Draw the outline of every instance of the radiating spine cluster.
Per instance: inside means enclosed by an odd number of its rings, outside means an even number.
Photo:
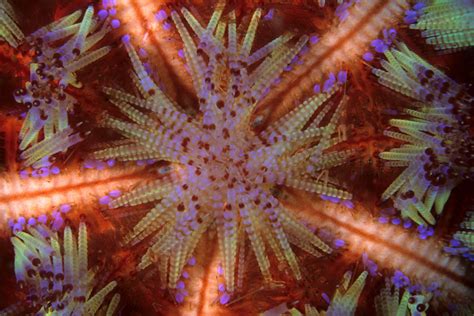
[[[368,272],[366,271],[362,272],[351,285],[352,271],[347,271],[344,275],[343,280],[336,290],[331,301],[330,301],[328,309],[325,311],[318,311],[317,308],[308,303],[304,305],[305,309],[304,314],[300,313],[296,308],[290,310],[291,315],[302,316],[302,315],[309,316],[349,316],[354,315],[357,307],[359,298],[364,288]]]
[[[469,211],[465,219],[460,225],[460,229],[453,235],[453,239],[450,241],[450,245],[443,249],[448,253],[454,255],[461,255],[472,262],[474,259],[474,211]]]
[[[387,278],[385,286],[381,290],[379,295],[375,297],[375,302],[376,314],[379,316],[391,315],[398,316],[404,316],[408,313],[413,316],[419,316],[426,315],[426,311],[428,310],[429,306],[428,302],[430,301],[432,294],[422,295],[411,295],[409,291],[405,290],[400,299],[400,293],[398,288],[393,288],[389,280]]]
[[[15,48],[24,40],[24,35],[22,31],[18,27],[15,13],[12,7],[7,0],[0,0],[0,39],[7,42],[10,45]]]
[[[108,46],[90,51],[107,33],[111,29],[107,21],[102,22],[93,16],[94,10],[91,5],[86,11],[81,22],[77,22],[83,13],[79,10],[48,25],[39,29],[26,37],[26,42],[33,48],[34,54],[33,61],[30,65],[30,77],[24,88],[17,89],[14,94],[16,101],[27,106],[28,110],[20,134],[21,141],[20,146],[21,153],[20,158],[24,161],[24,165],[36,168],[51,166],[51,158],[54,154],[65,151],[82,140],[84,135],[75,132],[69,121],[68,116],[78,102],[73,96],[66,92],[67,86],[82,87],[76,78],[76,72],[104,56],[112,49]]]
[[[387,130],[384,134],[407,143],[402,146],[380,154],[381,159],[389,160],[388,165],[395,167],[405,167],[405,169],[381,196],[383,200],[393,197],[395,207],[402,211],[402,217],[408,217],[420,225],[435,224],[435,218],[431,211],[434,205],[435,213],[440,215],[453,188],[463,180],[472,178],[474,171],[474,143],[469,133],[470,109],[473,99],[464,91],[464,87],[458,84],[408,49],[405,44],[399,43],[398,48],[392,48],[384,53],[387,60],[382,60],[381,64],[384,69],[373,69],[373,73],[377,76],[380,83],[419,102],[414,105],[415,109],[406,109],[407,118],[390,120],[390,124],[398,131]]]
[[[116,294],[105,304],[106,298],[118,284],[114,280],[98,291],[93,291],[97,284],[96,277],[96,271],[88,268],[88,254],[87,225],[82,221],[79,226],[77,241],[70,226],[65,226],[63,238],[43,224],[39,223],[28,227],[27,231],[17,232],[11,239],[15,253],[14,269],[18,284],[28,293],[27,299],[32,308],[41,314],[56,315],[94,315],[98,311],[105,315],[113,315],[118,306],[120,299],[120,295]]]
[[[352,198],[349,193],[315,176],[315,173],[345,163],[353,154],[352,150],[327,153],[327,149],[342,140],[337,135],[337,125],[346,97],[337,98],[338,86],[308,99],[293,110],[257,135],[251,128],[253,111],[265,92],[308,40],[305,35],[293,46],[289,44],[293,34],[284,34],[251,54],[252,47],[261,13],[260,9],[255,12],[242,39],[238,39],[235,11],[231,11],[226,19],[221,19],[225,6],[219,2],[207,26],[203,27],[186,8],[180,11],[197,37],[198,46],[177,12],[172,12],[171,16],[184,43],[184,52],[199,102],[199,113],[195,118],[186,114],[162,92],[146,72],[128,37],[123,39],[134,69],[132,79],[142,96],[138,97],[113,88],[104,89],[111,101],[128,117],[128,121],[106,116],[101,125],[118,130],[125,138],[94,153],[92,158],[125,160],[158,159],[170,162],[175,170],[172,174],[125,194],[111,203],[111,208],[157,201],[156,205],[135,227],[126,239],[128,243],[135,244],[149,237],[150,247],[138,267],[143,269],[158,260],[163,282],[170,288],[174,288],[184,265],[192,254],[202,234],[210,227],[216,225],[225,278],[226,291],[234,293],[238,266],[243,265],[243,250],[248,238],[265,281],[271,281],[270,264],[267,248],[271,248],[279,262],[289,266],[297,280],[302,277],[291,243],[317,256],[331,252],[331,248],[325,244],[295,218],[271,193],[272,186],[282,185],[345,199]],[[320,113],[311,121],[312,114],[319,109]],[[228,46],[224,45],[227,28]]]
[[[425,38],[427,43],[434,46],[435,49],[448,52],[457,49],[461,49],[470,47],[474,45],[474,6],[471,0],[429,0],[425,6],[421,1],[418,5],[419,17],[417,12],[413,10],[407,13],[416,16],[416,22],[410,25],[410,29],[416,29],[422,31],[421,35]]]

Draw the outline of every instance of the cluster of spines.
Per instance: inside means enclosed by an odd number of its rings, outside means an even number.
[[[471,156],[474,151],[474,145],[469,135],[468,123],[470,118],[469,114],[472,98],[465,93],[463,87],[452,80],[411,51],[402,43],[398,43],[398,48],[392,48],[384,53],[387,60],[382,60],[381,64],[384,69],[373,69],[373,73],[378,77],[380,83],[396,91],[406,95],[418,101],[415,109],[406,109],[407,119],[391,119],[389,124],[399,131],[385,131],[385,135],[406,142],[403,146],[379,154],[382,159],[389,160],[388,165],[395,167],[405,167],[405,169],[381,196],[383,200],[393,197],[396,208],[402,210],[402,217],[408,217],[420,225],[435,224],[435,219],[431,212],[433,206],[437,214],[441,213],[452,189],[461,181],[472,176],[474,166]]]
[[[385,287],[382,288],[378,296],[375,297],[375,304],[376,314],[379,316],[389,315],[400,316],[404,316],[408,313],[411,315],[426,315],[426,311],[428,310],[429,306],[428,302],[430,301],[432,295],[429,293],[425,295],[411,295],[409,290],[404,290],[402,295],[400,298],[400,292],[399,288],[393,287],[390,281],[386,279]]]
[[[345,97],[332,108],[328,99],[336,94],[338,86],[308,99],[295,109],[257,135],[250,129],[253,110],[271,84],[306,43],[308,36],[303,36],[292,48],[288,43],[292,35],[284,34],[253,53],[251,51],[261,13],[260,8],[254,13],[244,37],[239,42],[234,11],[230,11],[227,22],[220,20],[225,5],[219,3],[207,26],[203,27],[188,10],[182,9],[181,13],[198,38],[198,46],[176,11],[171,16],[184,42],[184,53],[198,98],[200,112],[197,117],[188,116],[155,84],[146,71],[126,35],[123,40],[134,70],[131,78],[142,95],[138,97],[110,88],[104,89],[111,101],[129,118],[129,122],[105,116],[101,125],[119,131],[125,138],[94,153],[93,158],[126,160],[149,159],[161,159],[177,165],[175,173],[124,195],[109,205],[116,207],[158,201],[157,205],[134,227],[126,242],[135,244],[152,235],[149,248],[138,267],[143,269],[159,259],[163,282],[170,288],[174,288],[184,265],[191,255],[201,236],[212,222],[216,220],[220,251],[223,262],[226,290],[231,293],[235,290],[238,258],[247,235],[265,280],[271,281],[270,264],[266,249],[269,245],[279,261],[288,265],[297,279],[302,278],[297,261],[290,244],[294,244],[317,256],[331,251],[330,247],[317,238],[274,198],[266,187],[277,184],[350,200],[351,194],[323,180],[314,178],[314,173],[346,162],[354,154],[351,150],[327,154],[327,149],[342,140],[337,136],[337,124]],[[209,196],[199,196],[192,193],[207,188]],[[318,108],[323,108],[312,122],[307,121]],[[223,43],[226,27],[228,35],[228,47]],[[257,65],[251,73],[246,69],[253,64]],[[219,193],[227,186],[227,194]],[[244,175],[242,179],[235,178],[240,174]],[[253,178],[253,183],[244,178]],[[329,121],[322,127],[322,121]]]
[[[410,28],[422,31],[421,35],[425,38],[427,43],[434,46],[436,50],[451,52],[451,51],[470,47],[474,45],[474,7],[471,1],[467,0],[431,0],[425,5],[419,5],[418,11],[421,11],[416,18],[416,22],[410,25]]]
[[[117,284],[114,280],[92,295],[92,291],[96,285],[95,278],[95,270],[88,270],[88,253],[87,226],[83,221],[79,225],[77,241],[70,227],[66,225],[62,240],[58,233],[51,230],[46,226],[40,223],[28,227],[27,231],[18,231],[11,239],[15,253],[14,269],[19,286],[28,293],[27,298],[29,305],[40,313],[47,313],[52,315],[75,314],[95,315],[98,311],[108,315],[113,315],[118,305],[120,298],[119,294],[114,295],[107,304],[103,304],[108,294],[112,292]]]
[[[460,229],[454,234],[449,246],[445,247],[445,251],[450,254],[457,255],[461,255],[471,261],[474,261],[474,211],[469,211],[465,219],[460,225]]]
[[[16,101],[27,106],[28,110],[20,134],[21,141],[20,146],[21,153],[20,158],[24,161],[24,165],[39,168],[51,165],[52,156],[60,152],[64,152],[70,147],[81,141],[85,136],[81,133],[76,133],[70,125],[68,116],[78,102],[74,97],[64,90],[70,85],[80,88],[81,84],[76,79],[76,72],[106,55],[112,49],[107,46],[89,52],[107,33],[111,29],[107,21],[102,23],[98,18],[94,18],[94,10],[91,5],[86,11],[81,22],[77,22],[83,13],[79,10],[50,24],[39,29],[26,37],[27,44],[31,46],[34,53],[33,61],[30,65],[30,77],[24,88],[17,89],[14,94]]]
[[[368,275],[367,271],[362,272],[351,284],[352,272],[348,270],[344,275],[341,283],[336,290],[331,301],[330,301],[328,309],[325,311],[318,311],[315,307],[310,304],[304,304],[305,309],[304,316],[350,316],[355,314],[359,299],[365,285],[366,279]],[[297,309],[293,308],[291,311],[291,315],[303,315]]]
[[[20,43],[24,40],[24,35],[18,26],[16,16],[14,11],[12,7],[7,0],[0,0],[0,39],[4,40],[10,45],[16,49]]]
[[[309,303],[304,304],[304,313],[299,312],[295,307],[288,311],[291,315],[320,316],[350,316],[355,315],[357,309],[359,298],[365,286],[366,280],[369,273],[365,271],[360,274],[355,281],[351,282],[352,274],[349,270],[345,274],[341,283],[337,288],[331,300],[324,292],[323,297],[329,305],[326,311],[320,311]],[[398,316],[404,316],[408,315],[417,316],[425,315],[429,307],[429,302],[433,295],[431,292],[425,292],[418,294],[412,294],[408,289],[404,290],[400,298],[400,289],[397,287],[394,288],[390,280],[386,279],[385,285],[374,299],[374,304],[376,315],[381,316],[389,315]],[[272,309],[262,314],[265,315],[273,315]],[[277,307],[280,312],[281,307]]]

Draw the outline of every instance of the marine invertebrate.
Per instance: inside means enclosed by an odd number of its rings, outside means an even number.
[[[92,6],[88,6],[81,23],[76,23],[82,14],[80,10],[39,29],[26,37],[26,41],[34,51],[33,62],[29,65],[30,71],[30,79],[25,84],[25,88],[20,88],[15,91],[15,98],[17,102],[26,105],[28,109],[20,134],[21,142],[19,147],[22,152],[20,156],[26,167],[30,166],[34,168],[47,167],[51,164],[52,156],[60,152],[64,152],[70,147],[81,141],[84,137],[84,133],[76,133],[68,120],[68,113],[73,111],[74,107],[79,102],[66,90],[68,86],[81,87],[76,78],[76,72],[107,54],[111,48],[107,46],[92,51],[88,51],[93,47],[105,36],[110,29],[107,21],[101,23],[100,18],[94,18],[93,14],[94,10]]]
[[[472,155],[474,151],[474,144],[469,130],[470,110],[472,100],[463,87],[452,80],[411,51],[403,43],[399,43],[399,49],[393,48],[384,52],[387,59],[381,62],[383,69],[374,69],[373,73],[378,77],[381,84],[416,100],[415,109],[406,109],[405,112],[410,116],[406,119],[392,119],[389,123],[400,131],[385,131],[384,134],[407,143],[398,148],[380,154],[381,159],[390,160],[389,166],[407,167],[381,196],[383,200],[393,197],[395,207],[401,210],[403,217],[408,217],[420,225],[435,224],[435,218],[431,212],[433,206],[436,214],[440,214],[452,190],[461,180],[471,178],[474,171]]]
[[[417,3],[412,10],[407,11],[406,21],[410,23],[410,29],[422,30],[421,35],[425,38],[427,43],[434,46],[435,49],[444,52],[450,52],[470,47],[474,45],[474,23],[472,22],[474,15],[474,7],[470,1],[458,0],[431,0],[426,3],[422,2]]]
[[[223,215],[210,223],[206,232],[201,235],[190,260],[181,259],[183,267],[173,290],[162,290],[159,279],[169,281],[170,267],[135,271],[145,250],[154,243],[163,229],[139,241],[145,234],[123,245],[118,240],[161,200],[143,196],[122,208],[106,209],[106,204],[118,205],[145,188],[162,188],[161,183],[179,188],[188,178],[188,167],[179,162],[164,163],[145,156],[154,153],[154,144],[148,143],[150,151],[136,151],[141,145],[136,136],[154,126],[169,128],[160,121],[170,122],[146,107],[163,108],[157,95],[161,90],[175,107],[201,127],[204,111],[200,111],[193,80],[186,69],[192,70],[170,13],[180,7],[182,2],[137,0],[94,2],[100,19],[109,18],[114,38],[127,33],[124,44],[113,43],[112,54],[84,72],[77,72],[77,79],[85,83],[85,89],[75,89],[72,85],[66,90],[85,106],[83,111],[69,112],[71,125],[84,119],[90,121],[74,130],[79,131],[95,127],[102,117],[94,117],[98,112],[109,110],[102,125],[119,124],[122,130],[140,126],[119,139],[109,128],[93,131],[86,141],[66,155],[57,154],[54,168],[26,169],[19,172],[16,157],[17,134],[21,120],[16,117],[18,105],[8,98],[26,76],[21,64],[28,64],[29,55],[16,60],[19,51],[2,44],[0,48],[0,139],[5,134],[6,170],[0,180],[0,275],[0,308],[18,300],[21,291],[14,291],[13,248],[4,235],[11,234],[9,226],[18,231],[45,219],[44,213],[57,207],[74,206],[65,216],[74,223],[79,212],[86,213],[97,244],[91,252],[90,260],[106,260],[105,271],[121,284],[123,314],[216,315],[239,314],[256,315],[282,303],[299,301],[298,308],[304,311],[304,302],[318,310],[326,310],[331,300],[325,293],[333,293],[343,271],[366,269],[370,275],[356,311],[361,314],[375,314],[373,298],[379,291],[381,280],[389,274],[395,286],[407,287],[412,296],[425,295],[426,284],[438,282],[439,286],[429,304],[428,313],[459,312],[469,313],[469,307],[451,305],[471,298],[474,286],[467,261],[453,255],[462,248],[455,243],[443,249],[441,241],[457,227],[465,211],[471,209],[465,182],[452,191],[444,213],[434,217],[438,220],[436,227],[426,227],[429,240],[421,240],[416,232],[407,228],[412,220],[390,217],[390,224],[377,219],[380,206],[375,202],[388,183],[387,172],[398,172],[393,168],[383,168],[377,154],[402,145],[399,140],[380,135],[388,125],[387,115],[393,116],[406,102],[406,98],[387,91],[370,79],[358,56],[367,49],[379,32],[384,32],[382,51],[402,39],[421,56],[459,82],[468,82],[473,75],[458,68],[461,63],[469,62],[469,51],[439,58],[415,36],[416,32],[398,24],[409,1],[347,1],[337,9],[335,1],[326,1],[325,8],[319,8],[317,1],[260,1],[262,21],[258,27],[253,45],[257,50],[287,28],[298,34],[310,34],[308,43],[269,87],[257,103],[255,115],[250,117],[251,128],[244,135],[263,134],[280,123],[279,119],[305,99],[314,95],[328,97],[315,112],[305,125],[300,131],[305,133],[321,112],[327,112],[319,125],[326,132],[332,119],[345,124],[331,134],[335,141],[346,140],[322,152],[331,155],[331,150],[357,154],[360,159],[331,170],[331,183],[349,187],[355,200],[343,200],[322,194],[308,194],[280,185],[265,185],[262,190],[278,201],[291,216],[333,249],[331,255],[315,258],[291,244],[302,278],[296,282],[285,256],[275,256],[266,251],[272,277],[279,281],[261,283],[260,270],[249,239],[243,245],[238,243],[234,293],[226,285],[225,261],[216,226],[230,227]],[[78,8],[87,8],[85,1],[49,1],[31,5],[19,0],[11,3],[20,16],[34,17],[20,22],[23,31],[34,29],[37,15],[43,16],[41,24],[69,14]],[[244,38],[256,4],[252,1],[238,1],[225,8],[218,23],[225,26],[224,35],[227,43],[229,14],[234,9],[238,39]],[[214,7],[208,1],[188,0],[187,7],[204,30]],[[117,156],[132,163],[120,162],[111,170],[114,160],[100,161],[85,160],[87,153],[96,150],[96,142],[105,142],[99,154]],[[322,137],[316,136],[305,144],[288,143],[297,150],[281,159],[318,146]],[[114,110],[104,98],[98,97],[101,86],[120,87],[124,90],[106,89],[110,101],[118,105]],[[131,87],[125,53],[126,49],[137,67],[133,71]],[[327,172],[306,174],[324,186]],[[281,47],[282,53],[299,41],[295,36]],[[208,67],[210,57],[202,47],[202,67]],[[225,71],[217,86],[225,88],[229,72]],[[242,225],[236,233],[241,240],[249,236]],[[244,70],[252,72],[265,62],[259,61]],[[161,218],[169,221],[175,215],[168,209]],[[258,220],[257,227],[261,233],[268,222]],[[265,234],[261,234],[265,247],[273,249]],[[199,190],[199,205],[206,196],[206,190]],[[199,36],[189,34],[198,49]],[[416,313],[417,301],[406,308]],[[256,179],[256,172],[244,178],[248,181]],[[54,220],[61,224],[61,216],[53,212]],[[201,207],[196,217],[209,214]],[[150,127],[134,121],[145,119]],[[286,234],[287,239],[294,243],[293,234]],[[283,146],[283,142],[261,148]],[[159,256],[149,256],[162,264]],[[22,306],[13,304],[10,312]],[[184,20],[186,30],[193,27]],[[349,106],[338,105],[348,99]],[[162,257],[169,258],[173,249]],[[281,242],[271,234],[277,245]],[[129,192],[125,199],[121,192]]]
[[[288,34],[282,35],[253,53],[250,53],[262,10],[257,10],[252,17],[246,33],[239,43],[236,31],[235,11],[231,11],[227,22],[219,21],[225,6],[219,3],[207,26],[203,27],[187,9],[182,9],[182,14],[198,38],[197,47],[177,12],[173,12],[171,16],[184,42],[184,51],[199,102],[199,114],[195,117],[187,115],[163,93],[148,75],[126,36],[124,42],[135,72],[132,76],[137,87],[142,94],[141,98],[118,90],[107,88],[106,92],[112,101],[130,120],[126,121],[110,117],[104,117],[103,125],[117,130],[125,137],[117,143],[93,154],[93,158],[104,159],[115,158],[120,160],[161,159],[170,162],[175,170],[173,175],[126,194],[111,203],[112,207],[141,204],[151,201],[158,201],[154,208],[136,225],[125,241],[135,244],[152,235],[153,243],[142,259],[139,268],[143,269],[159,259],[163,281],[174,289],[184,264],[192,254],[198,240],[214,221],[216,222],[220,251],[223,262],[226,290],[231,293],[235,290],[237,265],[243,260],[239,259],[247,235],[266,283],[272,280],[266,247],[270,247],[280,262],[288,264],[297,280],[301,276],[291,243],[317,256],[331,252],[330,248],[297,221],[271,193],[271,186],[281,185],[350,200],[351,194],[315,176],[316,172],[344,163],[353,154],[352,150],[327,153],[327,149],[340,141],[335,130],[344,99],[344,95],[333,110],[326,101],[337,92],[337,86],[327,92],[313,96],[282,118],[259,133],[254,133],[251,129],[253,111],[269,86],[281,73],[307,41],[307,37],[301,37],[293,47],[286,43],[293,37]],[[224,43],[224,30],[228,27],[228,47]],[[311,121],[311,116],[319,107],[322,111]],[[203,195],[197,193],[205,191],[209,193]]]
[[[80,222],[76,240],[70,226],[65,227],[62,240],[57,232],[53,232],[46,226],[40,223],[29,226],[27,230],[18,232],[11,239],[15,252],[15,272],[18,284],[28,292],[27,302],[35,312],[55,315],[64,314],[77,314],[94,315],[98,312],[108,315],[113,315],[116,310],[120,300],[120,294],[115,294],[110,300],[105,298],[114,290],[117,284],[114,280],[98,290],[93,291],[97,284],[95,275],[97,271],[88,268],[88,246],[87,227],[85,223]]]

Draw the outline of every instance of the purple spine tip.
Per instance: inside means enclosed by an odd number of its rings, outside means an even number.
[[[111,21],[111,24],[112,28],[116,29],[119,28],[121,23],[120,22],[118,19],[115,19]]]

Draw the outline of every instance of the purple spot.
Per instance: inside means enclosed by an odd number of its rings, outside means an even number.
[[[163,29],[167,31],[169,31],[171,28],[172,27],[170,23],[169,22],[165,22],[163,25]]]
[[[47,220],[47,215],[43,214],[38,217],[38,222],[43,223],[41,224],[46,224]]]
[[[398,288],[405,287],[410,285],[410,281],[408,277],[404,275],[401,271],[397,270],[398,271],[395,271],[394,275],[391,280],[394,285]]]
[[[434,234],[434,228],[430,226],[430,228],[429,226],[426,232],[427,236],[433,236]]]
[[[177,289],[184,289],[185,287],[185,283],[183,281],[179,281],[176,286]]]
[[[61,206],[60,204],[59,211],[62,213],[68,213],[71,209],[72,208],[70,204],[62,204]]]
[[[325,293],[323,291],[322,296],[322,297],[327,304],[331,304],[329,303],[331,302],[329,296]]]
[[[188,261],[188,263],[187,261],[188,265],[193,266],[196,264],[196,259],[195,257],[191,257]]]
[[[319,84],[315,84],[313,87],[313,92],[317,94],[321,92],[321,88]]]
[[[120,22],[118,19],[113,19],[111,22],[111,24],[112,28],[116,29],[119,28],[121,23]]]
[[[217,270],[218,274],[221,275],[222,275],[224,271],[223,270],[222,266],[219,264]]]
[[[116,162],[115,159],[108,159],[110,160],[106,160],[108,161],[106,162],[109,167],[113,167],[114,166]]]
[[[388,45],[381,40],[379,39],[377,39],[373,41],[372,44],[374,47],[376,52],[380,53],[384,53],[388,48]]]
[[[326,80],[323,86],[323,92],[328,92],[333,86],[335,82],[330,79]]]
[[[396,225],[400,225],[401,221],[401,219],[399,218],[393,218],[391,221],[392,224]]]
[[[413,224],[413,222],[409,219],[405,219],[403,225],[403,227],[407,229],[411,228],[411,227]]]
[[[31,217],[28,221],[28,225],[32,226],[36,224],[36,219],[32,217],[32,219]]]
[[[182,273],[182,277],[186,279],[190,278],[189,277],[189,273],[185,271]]]
[[[144,48],[140,48],[139,51],[139,55],[144,58],[148,56],[148,55],[145,49]]]
[[[96,162],[93,160],[88,160],[90,159],[86,160],[85,160],[83,164],[84,168],[88,169],[92,169],[95,168]]]
[[[381,216],[381,218],[380,216],[378,220],[379,222],[380,223],[384,224],[388,223],[389,219],[387,217],[383,216]]]
[[[345,200],[341,203],[345,206],[350,209],[353,209],[354,207],[354,203],[350,200]]]
[[[345,246],[345,241],[341,239],[337,239],[334,241],[334,245],[336,248],[340,248]]]
[[[110,203],[111,199],[110,197],[106,195],[106,196],[101,197],[99,200],[99,204],[104,205],[108,205]]]
[[[414,9],[418,11],[419,10],[423,9],[425,7],[425,3],[423,2],[419,2],[415,4],[413,8]]]
[[[408,15],[404,18],[404,22],[407,24],[411,24],[416,23],[417,19],[416,16],[408,16]]]
[[[336,204],[340,202],[340,199],[336,197],[326,196],[326,200],[327,200],[333,203],[337,203]]]
[[[114,8],[110,9],[108,10],[110,11],[108,11],[111,16],[115,16],[117,12],[118,11]]]
[[[336,78],[334,74],[335,73],[330,73],[329,78],[329,79],[325,81],[323,88],[323,92],[327,92],[333,87],[336,82]]]
[[[21,224],[17,223],[13,225],[13,232],[15,233],[23,230],[23,228]]]
[[[450,245],[453,247],[459,247],[461,246],[461,242],[459,240],[453,239],[450,241]]]
[[[337,76],[338,82],[343,83],[345,83],[347,80],[347,71],[339,71],[338,75]]]
[[[51,168],[51,172],[52,174],[57,175],[60,173],[60,169],[56,166],[55,166]]]
[[[130,43],[130,36],[131,35],[127,34],[122,37],[122,41],[125,43]]]
[[[263,19],[266,20],[271,20],[273,17],[274,13],[274,9],[272,9],[274,8],[270,9],[266,15],[265,15]]]
[[[184,51],[185,50],[182,49],[178,50],[178,55],[179,57],[184,59],[185,57]]]
[[[108,15],[108,14],[107,10],[102,9],[102,11],[101,9],[98,13],[99,18],[102,20],[104,20]]]
[[[218,291],[223,292],[225,291],[225,284],[221,283],[218,285]]]
[[[161,22],[165,20],[168,16],[165,10],[161,9],[160,11],[155,14],[155,17],[157,21]]]
[[[228,303],[230,300],[230,295],[228,293],[224,293],[221,297],[220,300],[220,304],[224,305]]]
[[[374,57],[372,53],[371,52],[367,52],[365,53],[364,53],[362,57],[365,61],[369,62],[373,60]]]
[[[316,35],[312,35],[310,38],[310,43],[313,45],[319,42],[319,37]]]
[[[20,216],[17,221],[19,224],[24,225],[26,223],[26,219],[22,216]]]
[[[418,232],[422,234],[426,233],[427,229],[427,227],[423,225],[418,225],[417,230]]]
[[[58,216],[57,218],[56,216],[52,225],[52,228],[57,231],[60,230],[64,223],[64,219],[63,221],[62,217]]]
[[[114,190],[110,191],[108,195],[111,197],[116,198],[120,196],[122,194],[120,190]]]
[[[40,176],[39,172],[37,171],[39,170],[33,170],[33,172],[31,174],[32,177],[35,178],[39,178]]]
[[[181,293],[179,292],[175,294],[175,296],[176,302],[180,304],[184,302],[184,295]]]

